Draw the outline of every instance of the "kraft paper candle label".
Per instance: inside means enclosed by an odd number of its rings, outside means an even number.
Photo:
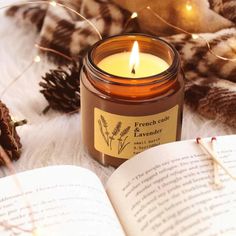
[[[178,110],[178,104],[176,106],[164,112],[153,115],[143,116],[123,116],[109,113],[97,108],[94,109],[94,141],[95,149],[99,151],[108,155],[120,158],[129,158],[136,154],[154,146],[165,143],[175,141],[176,139],[177,126]]]

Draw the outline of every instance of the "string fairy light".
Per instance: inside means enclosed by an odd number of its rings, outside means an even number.
[[[35,56],[33,60],[26,66],[22,72],[20,72],[20,74],[15,77],[3,90],[1,93],[0,97],[2,100],[2,98],[11,86],[25,74],[35,63],[39,63],[41,60],[40,56],[36,55],[38,56]]]
[[[54,7],[58,4],[54,1],[51,1],[50,4],[50,5]]]
[[[181,28],[177,26],[172,24],[164,19],[164,18],[159,15],[149,6],[147,6],[146,9],[152,12],[153,15],[160,20],[169,26],[181,32],[191,36],[192,38],[192,39],[196,40],[200,38],[201,39],[205,42],[208,50],[212,55],[219,59],[227,61],[236,62],[236,57],[234,58],[230,58],[219,55],[214,52],[211,47],[210,43],[206,38],[201,35],[194,33],[192,33]]]
[[[55,7],[59,6],[60,7],[66,9],[75,14],[87,22],[94,30],[97,34],[100,40],[102,39],[102,36],[97,27],[89,20],[81,14],[72,8],[64,4],[56,2],[57,1],[51,0],[53,1],[36,1],[20,2],[16,2],[13,4],[11,4],[0,7],[0,10],[3,9],[11,7],[15,5],[22,6],[22,5],[41,4],[47,4],[52,6]],[[42,50],[49,51],[57,54],[71,61],[73,60],[72,58],[56,50],[49,48],[47,48],[36,43],[35,46],[36,47]],[[40,57],[37,55],[34,60],[34,62],[40,62]],[[22,72],[25,73],[25,72],[26,71]],[[132,18],[133,19],[134,15]],[[27,68],[28,70],[28,67]]]
[[[35,221],[32,213],[33,211],[31,206],[23,192],[22,187],[19,181],[16,176],[16,172],[12,163],[10,159],[0,144],[0,153],[7,167],[10,171],[17,187],[25,198],[26,204],[29,210],[32,224],[32,230],[27,230],[20,227],[16,225],[12,225],[5,222],[0,223],[3,227],[8,228],[14,228],[20,230],[24,232],[30,233],[35,236],[39,234],[35,226]],[[100,39],[103,39],[99,31],[95,25],[90,21],[78,12],[72,8],[64,4],[57,2],[53,0],[51,1],[31,1],[11,4],[0,7],[0,10],[11,7],[16,4],[19,5],[42,4],[47,4],[53,7],[59,7],[64,8],[72,12],[87,22],[95,31]],[[189,35],[195,40],[200,39],[204,40],[210,53],[220,59],[235,62],[236,58],[228,58],[218,55],[212,51],[210,44],[203,36],[189,32],[168,22],[154,11],[150,6],[145,7],[140,10],[141,11],[145,9],[150,11],[157,18],[166,24],[175,29],[181,32]],[[26,72],[36,63],[42,62],[41,61],[40,55],[36,55],[26,68],[16,77],[7,86],[2,92],[0,96],[2,98],[3,96],[9,88],[14,83]],[[224,166],[221,162],[216,156],[214,151],[212,151],[207,148],[202,143],[200,139],[199,142],[209,154],[213,157],[214,161],[218,163],[231,177],[235,179],[236,177],[231,174]],[[45,47],[36,43],[35,47],[41,50],[55,53],[63,57],[68,60],[73,61],[73,58],[58,51],[50,48]],[[132,14],[126,23],[123,29],[126,29],[131,21],[139,17],[139,12],[133,12]],[[193,7],[189,1],[185,5],[186,10],[190,13],[193,9]]]
[[[193,7],[191,3],[188,1],[185,6],[186,10],[190,12],[191,10],[192,12]]]
[[[195,40],[199,38],[199,36],[198,35],[193,33],[191,36],[193,37],[191,38]]]
[[[46,4],[50,5],[54,7],[60,7],[66,9],[75,14],[84,20],[94,29],[98,36],[101,41],[102,37],[102,36],[96,26],[89,20],[77,11],[74,9],[64,4],[56,2],[57,1],[51,0],[53,1],[36,1],[20,2],[16,2],[13,4],[11,4],[0,7],[0,10],[3,9],[11,7],[15,5],[21,6],[25,5],[38,4]]]
[[[209,41],[203,36],[195,33],[192,33],[171,23],[166,20],[158,14],[149,6],[141,8],[138,12],[133,12],[130,17],[127,21],[126,27],[127,29],[129,23],[135,18],[139,17],[139,13],[144,10],[147,10],[151,12],[156,18],[160,20],[165,24],[174,29],[180,32],[192,36],[190,37],[194,40],[202,39],[205,43],[208,50],[213,56],[221,60],[227,61],[236,62],[236,57],[234,58],[230,58],[219,55],[213,51]],[[186,10],[190,12],[193,10],[193,6],[188,0],[185,6]],[[133,14],[135,14],[135,17],[133,17]]]
[[[139,13],[140,12],[144,10],[148,10],[157,18],[167,25],[176,30],[191,36],[193,40],[196,40],[201,39],[205,42],[209,52],[214,56],[218,58],[219,59],[227,61],[236,62],[236,58],[230,58],[222,56],[217,54],[213,51],[209,42],[206,38],[201,35],[194,33],[189,32],[177,26],[172,24],[166,20],[158,14],[149,6],[139,9]],[[19,5],[41,4],[47,4],[51,6],[56,7],[58,6],[66,9],[74,13],[78,16],[85,20],[95,31],[100,39],[102,39],[102,37],[99,31],[95,25],[93,23],[78,12],[72,8],[64,4],[52,0],[50,1],[31,1],[11,4],[0,7],[0,11],[2,9],[8,8],[16,4]],[[40,62],[40,57],[37,55],[34,59],[19,75],[15,77],[11,83],[3,90],[0,97],[2,97],[11,86],[27,71],[28,71],[33,64],[36,63]],[[73,61],[73,59],[67,55],[64,54],[56,50],[49,48],[47,48],[41,45],[35,43],[35,47],[42,50],[55,53],[67,59],[68,60]],[[124,31],[126,30],[131,21],[139,17],[138,11],[137,13],[136,11],[131,14],[124,27]],[[187,11],[193,11],[193,6],[188,0],[185,6],[185,7]]]
[[[35,55],[34,61],[35,63],[39,63],[41,60],[40,56],[38,54],[36,57]]]
[[[2,100],[2,98],[11,86],[25,74],[35,63],[37,63],[41,62],[41,57],[38,55],[37,54],[34,58],[24,70],[18,75],[6,86],[2,92],[1,92],[0,97]],[[54,53],[72,62],[73,60],[73,58],[68,56],[67,55],[60,52],[56,50],[46,47],[44,47],[36,43],[35,46],[37,48],[43,51],[46,51]]]
[[[126,22],[123,28],[123,31],[124,33],[127,29],[131,21],[132,21],[136,18],[138,18],[138,13],[137,12],[133,12]]]
[[[47,4],[53,7],[60,7],[66,9],[75,14],[87,22],[94,30],[97,34],[100,40],[102,39],[102,36],[99,31],[97,27],[89,20],[81,14],[72,8],[64,4],[56,2],[57,1],[51,0],[53,1],[35,1],[21,2],[17,2],[0,7],[0,10],[5,9],[11,7],[15,5],[21,6],[25,5],[38,4]],[[35,63],[40,63],[41,59],[39,55],[36,55],[34,59],[27,65],[25,69],[10,82],[4,89],[0,94],[0,98],[2,98],[11,86],[25,74]],[[73,58],[56,50],[46,47],[43,46],[36,43],[35,47],[43,51],[53,52],[54,53],[65,58],[66,59],[73,62]],[[136,18],[135,13],[131,19]]]
[[[138,17],[138,13],[137,12],[133,12],[131,16],[131,19],[137,18]]]
[[[66,59],[70,61],[73,61],[73,58],[69,56],[68,56],[65,54],[51,48],[45,47],[42,46],[36,43],[35,46],[37,48],[43,51],[51,52],[56,54],[60,56],[65,58]]]

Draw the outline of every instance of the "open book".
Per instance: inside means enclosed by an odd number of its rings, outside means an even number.
[[[220,178],[224,187],[220,189],[213,189],[213,163],[209,155],[204,153],[200,147],[194,140],[189,140],[161,145],[147,150],[126,162],[115,171],[104,188],[97,176],[89,170],[80,167],[70,166],[53,166],[29,171],[0,179],[0,235],[17,235],[58,236],[62,235],[117,236],[125,235],[132,236],[146,235],[150,236],[155,235],[170,236],[174,235],[201,236],[236,235],[236,181],[233,180],[220,169]],[[219,157],[232,172],[236,173],[236,135],[217,137],[217,152]],[[210,143],[209,138],[204,141]]]

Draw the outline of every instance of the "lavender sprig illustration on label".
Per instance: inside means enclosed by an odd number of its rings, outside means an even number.
[[[105,118],[101,115],[99,121],[98,119],[99,128],[100,126],[100,131],[107,145],[108,147],[109,145],[109,133],[107,127],[108,129],[108,124]],[[105,133],[104,131],[105,129]]]
[[[112,134],[109,138],[110,140],[110,148],[112,151],[112,141],[113,141],[115,136],[119,134],[121,127],[122,123],[120,122],[118,122],[115,127],[113,131],[112,130]]]
[[[119,141],[118,144],[118,154],[122,154],[121,153],[125,148],[127,146],[131,143],[130,142],[126,142],[126,139],[129,137],[125,135],[128,134],[129,131],[131,127],[129,126],[127,127],[122,131],[121,130],[120,136],[118,140]],[[123,137],[126,136],[125,138]]]
[[[131,126],[127,126],[125,129],[121,130],[122,124],[122,123],[123,122],[119,121],[112,127],[114,127],[111,133],[108,128],[109,120],[107,121],[105,117],[102,115],[100,115],[100,117],[98,120],[98,121],[100,132],[108,148],[109,146],[110,150],[112,150],[114,145],[113,143],[115,139],[117,143],[117,153],[120,154],[121,154],[124,149],[131,143],[127,141],[129,130],[130,132]]]

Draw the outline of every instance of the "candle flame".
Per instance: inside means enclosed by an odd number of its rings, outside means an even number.
[[[130,67],[131,73],[135,74],[135,71],[137,67],[139,64],[139,46],[137,41],[135,41],[133,45],[130,57],[129,65]]]

